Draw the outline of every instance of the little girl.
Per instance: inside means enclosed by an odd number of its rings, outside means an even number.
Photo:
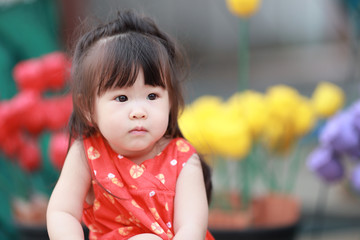
[[[184,68],[184,62],[177,45],[148,18],[139,16],[132,12],[121,12],[114,21],[96,28],[82,36],[76,46],[73,59],[72,74],[73,114],[70,121],[70,134],[74,141],[70,148],[59,179],[50,199],[47,214],[47,223],[49,235],[52,240],[68,239],[84,239],[81,221],[85,223],[90,231],[90,239],[150,239],[161,239],[208,240],[213,238],[207,230],[208,206],[211,184],[209,177],[209,169],[196,153],[195,149],[182,137],[177,121],[179,112],[183,106],[183,100],[179,85]]]

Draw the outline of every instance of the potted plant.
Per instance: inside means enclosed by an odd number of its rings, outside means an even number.
[[[307,153],[304,148],[302,139],[314,128],[317,119],[324,118],[333,114],[342,107],[344,95],[341,89],[331,83],[321,83],[316,88],[311,98],[300,95],[296,89],[283,85],[272,86],[263,94],[259,92],[249,90],[242,92],[236,93],[226,101],[214,96],[202,96],[186,107],[179,121],[180,127],[186,137],[208,161],[213,166],[214,194],[210,212],[209,223],[210,228],[217,239],[271,239],[291,239],[295,236],[300,217],[301,203],[292,193],[299,167]],[[333,104],[321,104],[330,96]]]
[[[19,92],[11,99],[0,102],[0,149],[1,153],[0,184],[3,211],[0,220],[3,229],[9,232],[5,234],[15,235],[20,234],[20,239],[48,239],[45,224],[45,216],[48,198],[56,181],[66,155],[68,143],[68,138],[64,130],[72,110],[71,97],[65,92],[69,66],[69,61],[63,53],[54,52],[38,58],[27,60],[19,63],[14,67],[13,75]]]

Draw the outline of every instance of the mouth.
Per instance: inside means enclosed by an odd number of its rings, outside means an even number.
[[[140,135],[144,134],[148,132],[144,127],[139,127],[141,126],[137,127],[136,127],[130,130],[130,132],[131,134]]]

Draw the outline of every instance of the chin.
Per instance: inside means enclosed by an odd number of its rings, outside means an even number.
[[[128,151],[135,152],[140,152],[145,151],[152,147],[154,145],[151,143],[142,143],[141,142],[133,144],[127,148]]]

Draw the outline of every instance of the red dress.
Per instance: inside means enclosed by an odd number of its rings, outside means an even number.
[[[195,153],[195,149],[187,142],[183,138],[178,138],[171,140],[164,150],[152,159],[145,160],[141,165],[134,164],[132,161],[114,152],[101,136],[95,136],[84,140],[84,146],[90,168],[92,172],[92,184],[95,196],[93,205],[84,204],[83,219],[90,231],[90,239],[104,239],[108,240],[113,239],[119,240],[126,239],[142,233],[152,233],[157,235],[163,239],[172,239],[174,235],[173,223],[174,205],[174,201],[176,182],[180,172],[188,159]],[[207,233],[206,240],[214,239],[208,231]]]

